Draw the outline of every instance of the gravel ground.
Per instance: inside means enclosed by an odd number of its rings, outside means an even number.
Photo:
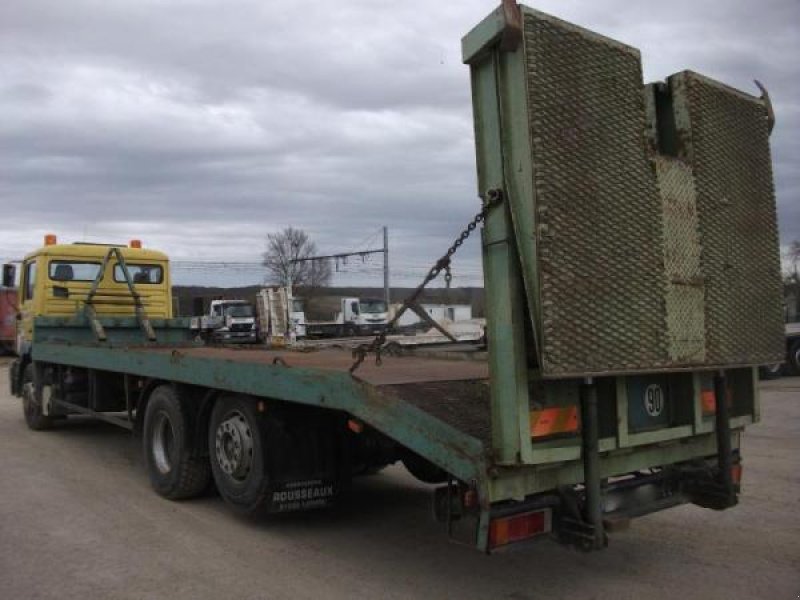
[[[430,491],[397,466],[359,482],[352,503],[332,510],[255,523],[232,516],[217,496],[179,503],[159,499],[149,488],[136,439],[112,426],[78,419],[54,431],[35,433],[26,428],[18,400],[9,396],[6,369],[0,358],[0,598],[204,599],[435,598],[503,598],[517,600],[539,598],[688,599],[737,598],[796,599],[800,593],[800,378],[788,378],[762,385],[762,423],[749,428],[743,441],[744,490],[739,507],[719,514],[688,505],[637,520],[628,531],[614,534],[608,550],[586,555],[546,541],[526,550],[487,557],[471,549],[449,543],[430,516]]]

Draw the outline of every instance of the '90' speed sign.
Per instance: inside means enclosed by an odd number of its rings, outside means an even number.
[[[661,415],[664,409],[664,393],[660,384],[650,384],[645,389],[643,397],[644,408],[647,414],[651,417],[657,417]]]

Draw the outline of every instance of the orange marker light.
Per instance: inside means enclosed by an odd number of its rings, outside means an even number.
[[[44,242],[45,246],[56,245],[57,243],[57,236],[54,234],[46,234],[44,240]]]
[[[554,407],[530,411],[530,425],[532,437],[544,437],[558,434],[575,433],[579,430],[578,409],[577,405],[572,405],[564,407]]]
[[[129,244],[130,248],[140,249],[142,248],[142,244],[141,240],[135,239],[131,240]]]

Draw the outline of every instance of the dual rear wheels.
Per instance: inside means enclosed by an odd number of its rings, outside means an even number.
[[[144,439],[145,461],[151,484],[156,492],[169,499],[183,499],[199,495],[209,486],[211,474],[208,459],[204,457],[195,443],[193,431],[180,395],[177,389],[170,385],[161,385],[152,392],[147,407],[144,423]]]
[[[211,469],[218,491],[225,501],[238,511],[247,514],[258,513],[270,500],[268,493],[270,483],[265,463],[264,440],[265,425],[257,413],[255,404],[252,400],[239,396],[230,395],[219,398],[212,411],[208,431],[208,441]]]
[[[177,389],[170,385],[161,385],[153,391],[147,406],[144,422],[144,451],[148,474],[153,488],[159,494],[170,499],[185,499],[200,495],[209,488],[212,477],[221,496],[236,509],[245,513],[254,513],[265,503],[268,484],[264,463],[263,430],[253,402],[241,396],[222,396],[215,404],[210,417],[207,441],[199,435]]]

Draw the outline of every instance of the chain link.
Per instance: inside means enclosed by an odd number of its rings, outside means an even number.
[[[503,193],[501,189],[494,189],[488,191],[486,200],[482,208],[459,235],[443,256],[436,261],[420,284],[414,291],[403,303],[395,315],[372,341],[368,344],[362,344],[352,350],[354,361],[349,370],[351,376],[358,369],[369,353],[374,353],[376,357],[376,365],[380,366],[382,362],[381,354],[385,343],[388,330],[393,327],[402,315],[411,305],[415,303],[426,286],[437,277],[444,269],[447,288],[449,289],[452,278],[450,267],[452,257],[469,237],[479,224],[483,222],[491,209],[503,200]]]

